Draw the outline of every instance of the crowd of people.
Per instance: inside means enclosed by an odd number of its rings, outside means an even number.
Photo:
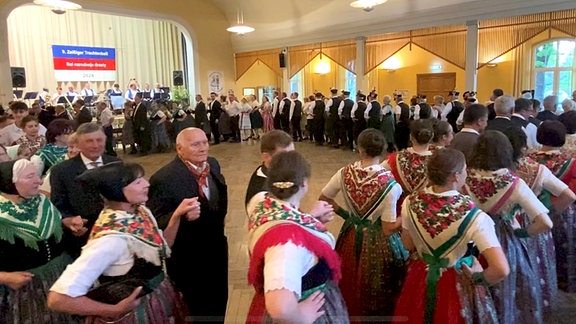
[[[42,135],[37,118],[23,102],[12,102],[0,133],[1,142],[22,146],[27,140],[31,153],[18,155],[0,163],[0,259],[9,261],[0,263],[0,322],[101,323],[224,322],[228,298],[228,246],[224,222],[228,211],[228,189],[218,161],[209,155],[210,134],[215,144],[226,137],[217,127],[228,117],[230,141],[260,140],[262,164],[254,171],[247,186],[245,206],[249,221],[247,244],[250,258],[248,281],[256,289],[246,322],[337,323],[359,322],[460,323],[543,323],[553,313],[559,290],[576,293],[575,239],[576,189],[576,110],[556,114],[556,97],[545,97],[542,112],[536,100],[523,97],[514,98],[495,88],[490,105],[480,105],[472,94],[461,104],[455,91],[446,106],[437,97],[433,108],[417,97],[411,107],[403,103],[402,95],[395,93],[396,108],[386,97],[380,106],[373,91],[366,106],[361,92],[356,103],[349,99],[349,91],[325,100],[320,95],[300,106],[297,93],[267,101],[267,112],[251,98],[237,101],[232,91],[219,102],[217,94],[201,110],[202,96],[196,96],[193,127],[185,126],[175,136],[176,157],[146,179],[143,167],[107,154],[106,120],[79,122],[83,105],[75,113],[76,121],[54,118]],[[324,143],[357,151],[359,159],[337,171],[317,195],[318,200],[309,212],[299,207],[310,186],[311,166],[303,155],[295,151],[294,142],[303,140],[307,135],[320,146]],[[148,114],[141,92],[134,95],[133,125],[137,148],[143,150]],[[325,225],[340,216],[345,222],[335,238]],[[303,133],[297,115],[312,121]],[[262,118],[253,123],[255,110]],[[335,200],[342,194],[343,205]],[[221,116],[211,116],[219,108]]]

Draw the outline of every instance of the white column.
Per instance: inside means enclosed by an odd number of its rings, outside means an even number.
[[[8,35],[8,30],[7,17],[3,13],[0,17],[0,102],[6,110],[7,108],[8,102],[13,99],[12,89],[12,80],[10,66],[9,52]]]
[[[290,94],[290,77],[289,73],[290,59],[288,48],[283,48],[284,54],[285,68],[283,68],[283,73],[282,88],[281,92],[286,92],[289,96]]]
[[[365,55],[366,37],[361,36],[356,38],[356,58],[355,62],[356,80],[356,88],[366,94],[370,92],[369,89],[366,89],[365,70]],[[351,94],[354,99],[356,94]]]
[[[467,30],[466,39],[466,65],[465,70],[466,80],[465,84],[466,88],[461,90],[468,91],[477,91],[477,78],[478,56],[478,20],[466,21]]]

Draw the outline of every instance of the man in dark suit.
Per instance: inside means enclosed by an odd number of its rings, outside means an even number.
[[[142,155],[147,155],[151,148],[151,134],[150,123],[147,112],[147,107],[142,101],[142,93],[135,93],[134,99],[134,103],[135,107],[134,109],[132,118],[133,122],[133,131],[135,143],[138,145],[138,149]]]
[[[491,120],[495,119],[496,115],[496,113],[494,107],[494,101],[499,97],[503,96],[504,94],[503,90],[499,88],[493,89],[493,93],[490,99],[491,102],[486,106],[488,110],[488,119]]]
[[[82,246],[86,243],[89,233],[103,206],[98,190],[81,185],[75,178],[88,169],[92,169],[117,160],[115,157],[104,155],[106,137],[102,128],[94,123],[84,123],[76,129],[77,139],[77,144],[80,154],[70,159],[57,164],[51,169],[50,184],[52,189],[51,194],[51,200],[61,213],[67,228],[71,228],[75,230],[65,232],[65,245],[68,251],[74,255],[78,255]]]
[[[488,111],[485,106],[478,104],[473,104],[464,110],[463,121],[463,127],[460,132],[454,135],[453,139],[450,144],[449,147],[463,152],[466,158],[467,162],[469,162],[474,145],[477,141],[479,136],[483,132],[487,125],[488,119]]]
[[[496,114],[495,119],[489,121],[486,130],[495,130],[503,132],[508,128],[513,125],[510,119],[515,105],[515,100],[512,96],[504,95],[497,98],[494,103],[494,107]]]
[[[557,109],[558,99],[558,97],[554,95],[550,96],[548,96],[543,99],[543,103],[544,110],[540,112],[539,111],[535,118],[541,121],[552,120],[556,120],[559,118],[558,117],[555,113]]]
[[[216,93],[211,91],[210,95],[212,100],[209,105],[210,119],[210,126],[214,140],[214,145],[219,144],[220,142],[219,123],[220,117],[223,111],[220,102]]]
[[[204,130],[209,141],[211,136],[210,131],[207,108],[205,103],[201,95],[197,94],[195,98],[197,103],[194,109],[195,121],[195,126],[200,129]]]
[[[75,112],[75,116],[74,120],[76,121],[77,125],[78,126],[79,126],[85,123],[89,123],[92,121],[93,117],[91,112],[86,106],[85,108],[84,102],[82,99],[78,99],[74,104],[73,102],[73,108]]]
[[[217,160],[208,156],[209,143],[204,131],[198,128],[186,128],[179,133],[176,140],[177,157],[152,175],[150,181],[150,197],[148,205],[157,219],[160,228],[165,228],[173,213],[184,199],[197,197],[201,207],[200,217],[192,221],[182,220],[172,248],[171,257],[167,260],[168,272],[175,285],[182,293],[195,322],[209,321],[214,322],[224,322],[228,296],[228,245],[224,230],[227,210],[227,186],[224,178],[220,171],[220,166]]]

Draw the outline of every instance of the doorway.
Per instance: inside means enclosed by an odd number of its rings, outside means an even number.
[[[449,91],[454,90],[456,85],[456,73],[455,72],[451,73],[437,73],[417,74],[417,94],[426,95],[427,101],[430,105],[433,105],[433,100],[434,96],[439,95],[446,97]]]

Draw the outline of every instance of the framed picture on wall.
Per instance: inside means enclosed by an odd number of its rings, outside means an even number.
[[[256,89],[254,88],[243,88],[243,96],[256,95]]]

